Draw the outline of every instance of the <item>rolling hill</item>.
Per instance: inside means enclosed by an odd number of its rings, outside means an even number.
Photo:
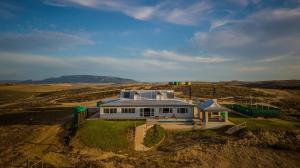
[[[108,76],[103,76],[85,75],[71,75],[67,76],[64,76],[48,78],[41,80],[34,80],[16,81],[11,82],[14,83],[18,83],[37,84],[48,84],[67,83],[110,83],[119,84],[132,83],[136,83],[137,81],[130,79],[116,77]],[[5,82],[9,82],[7,81],[2,81],[2,83]]]

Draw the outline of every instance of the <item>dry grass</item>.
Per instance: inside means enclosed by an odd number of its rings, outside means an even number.
[[[253,167],[258,165],[268,167],[299,167],[299,153],[288,150],[282,151],[279,149],[275,150],[269,147],[263,148],[259,146],[245,146],[243,140],[238,137],[228,137],[223,134],[224,130],[218,131],[186,132],[171,133],[166,141],[171,144],[164,146],[170,149],[164,151],[156,150],[137,154],[133,152],[118,154],[84,146],[79,146],[73,143],[69,146],[65,146],[62,140],[64,134],[64,130],[60,128],[70,115],[73,109],[65,107],[81,104],[94,105],[97,100],[116,95],[108,93],[108,91],[118,91],[121,89],[174,89],[179,96],[188,98],[188,93],[185,87],[177,87],[165,85],[155,84],[114,85],[82,84],[71,85],[67,84],[43,85],[0,85],[0,94],[2,103],[9,103],[1,106],[0,119],[0,167],[8,167],[12,159],[17,159],[20,164],[28,157],[37,157],[42,158],[51,165],[57,166],[86,167],[94,165],[112,167],[200,167],[237,167],[242,164],[246,167]],[[283,107],[289,103],[289,108],[287,112],[293,110],[293,114],[298,114],[297,108],[299,103],[299,91],[295,90],[275,90],[261,89],[257,90],[240,86],[235,86],[217,85],[217,97],[243,96],[245,101],[250,94],[256,95],[259,101],[262,102],[268,99],[272,103],[282,103],[278,105]],[[283,127],[283,132],[287,129],[299,129],[294,124],[281,120],[254,119],[248,122],[254,126],[268,128],[272,127],[279,131]],[[212,88],[210,83],[199,83],[194,85],[193,92],[193,96],[210,97]],[[224,99],[225,101],[240,102],[236,98]],[[102,133],[101,129],[94,127],[96,131]],[[242,145],[236,146],[235,142],[239,142],[240,140]],[[76,136],[72,141],[81,141]],[[98,139],[101,141],[103,137],[99,135]],[[243,118],[236,120],[241,123]],[[232,144],[227,141],[233,139]],[[96,133],[92,130],[90,134]],[[288,137],[284,140],[292,139]],[[9,163],[4,166],[3,163]]]
[[[2,84],[1,86],[1,90],[19,91],[22,92],[39,92],[37,93],[44,92],[50,92],[64,90],[68,90],[68,89],[81,87],[83,87],[79,85],[61,84],[25,84],[18,84],[6,85]]]

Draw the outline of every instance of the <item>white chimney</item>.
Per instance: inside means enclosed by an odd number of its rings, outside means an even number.
[[[141,98],[140,94],[139,94],[136,92],[135,91],[133,98],[134,96],[134,100],[141,100]]]
[[[157,94],[156,92],[156,100],[161,100],[162,99],[162,95],[159,91]]]

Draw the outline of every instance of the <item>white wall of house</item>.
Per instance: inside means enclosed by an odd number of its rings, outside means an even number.
[[[154,118],[157,116],[160,118],[194,118],[194,107],[188,106],[189,107],[101,107],[100,110],[100,118],[107,119],[137,119],[150,118]],[[143,109],[146,108],[153,108],[154,110],[154,115],[149,117],[144,117],[143,114],[144,114],[142,111],[142,117],[141,114],[141,108]],[[135,113],[122,113],[122,108],[133,108],[135,109]],[[116,109],[116,113],[104,113],[104,109],[106,108],[111,109],[109,108],[114,108]],[[186,108],[186,113],[178,113],[177,110],[179,108]],[[164,113],[162,109],[164,108],[169,108],[169,112],[168,113]],[[150,112],[151,114],[151,109]]]

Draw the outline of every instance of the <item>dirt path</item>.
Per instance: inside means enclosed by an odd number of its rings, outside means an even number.
[[[263,92],[267,94],[273,95],[274,96],[273,99],[275,99],[280,100],[278,99],[283,98],[294,97],[295,95],[289,92],[284,90],[274,89],[254,89],[254,90]]]
[[[27,159],[33,160],[37,160],[41,159],[45,162],[49,163],[56,166],[61,165],[68,166],[68,162],[65,154],[63,154],[65,149],[61,138],[63,129],[62,130],[61,125],[41,125],[26,142],[17,145],[13,148],[7,149],[6,154],[7,152],[6,161],[9,162],[14,162],[14,166],[21,166],[25,164]]]
[[[141,126],[136,127],[135,132],[135,150],[138,151],[146,151],[150,149],[151,148],[146,147],[143,143],[144,138],[146,133],[147,128],[147,124],[142,124],[144,125],[139,125]],[[150,128],[149,126],[148,130]]]

